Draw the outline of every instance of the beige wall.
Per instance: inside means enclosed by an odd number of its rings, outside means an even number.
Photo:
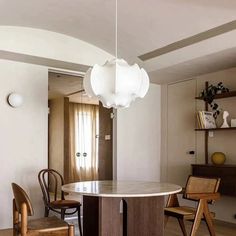
[[[115,172],[117,179],[122,180],[135,180],[158,181],[160,180],[160,144],[161,140],[160,135],[160,103],[161,105],[160,96],[160,86],[152,83],[147,94],[143,99],[138,99],[127,109],[117,109],[116,122],[114,129],[116,138],[115,151],[116,160],[114,160],[114,165],[116,165]]]
[[[64,97],[60,97],[60,98],[51,99],[49,103],[50,110],[49,117],[49,168],[55,169],[56,170],[63,175],[64,169]]]
[[[209,156],[216,151],[221,151],[225,153],[227,157],[226,164],[236,164],[236,151],[235,147],[236,135],[235,129],[230,131],[213,132],[215,137],[209,138]],[[232,68],[230,69],[216,72],[200,76],[192,79],[196,81],[196,94],[199,94],[204,87],[205,81],[209,81],[209,83],[215,85],[219,82],[222,81],[225,86],[232,90],[236,90],[236,68]],[[172,174],[168,172],[168,165],[172,165],[168,161],[167,131],[168,129],[167,118],[168,85],[162,85],[162,135],[161,166],[162,172],[161,177],[162,181],[167,180],[167,176]],[[222,196],[221,200],[217,202],[213,207],[216,213],[216,217],[221,220],[235,223],[234,214],[236,214],[236,198],[230,197]],[[193,136],[195,136],[195,148],[196,154],[195,163],[199,164],[204,163],[204,132],[195,132],[193,129]],[[236,118],[236,98],[229,98],[227,99],[217,100],[217,102],[223,110],[228,110],[230,115],[229,119]],[[196,103],[192,105],[195,106],[196,110],[204,110],[204,103],[201,101],[196,101]],[[221,115],[217,121],[219,126],[222,121]],[[180,110],[181,113],[181,104],[176,104]],[[181,83],[186,83],[186,89],[187,87],[187,82],[182,81]],[[193,98],[196,95],[192,94]],[[180,175],[184,173],[179,173]]]
[[[47,107],[48,79],[48,71],[46,67],[32,65],[8,61],[4,60],[0,60],[0,140],[1,150],[0,181],[1,185],[0,192],[1,204],[0,219],[0,228],[12,227],[12,196],[11,183],[15,182],[21,185],[29,194],[35,209],[35,217],[42,215],[42,196],[37,179],[37,175],[40,169],[47,167],[47,127],[48,111]],[[7,95],[14,91],[23,95],[24,99],[24,104],[18,108],[12,108],[7,104],[6,99]]]

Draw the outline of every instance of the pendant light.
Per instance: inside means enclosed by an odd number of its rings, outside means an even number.
[[[107,62],[101,66],[96,64],[86,72],[83,83],[85,91],[89,97],[97,97],[102,103],[104,107],[111,108],[129,107],[130,103],[139,97],[142,98],[146,95],[149,87],[149,78],[147,72],[136,64],[130,66],[125,60],[117,58],[117,0],[116,1],[116,26],[115,51],[115,58]]]

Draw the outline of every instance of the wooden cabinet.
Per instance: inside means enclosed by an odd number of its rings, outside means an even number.
[[[236,165],[218,165],[220,166],[209,164],[208,157],[208,142],[209,132],[212,131],[216,132],[221,131],[225,131],[229,132],[236,129],[236,127],[228,127],[230,128],[226,128],[204,129],[195,129],[195,131],[203,131],[205,134],[205,163],[203,164],[193,164],[192,167],[192,174],[196,176],[217,177],[221,178],[221,182],[219,191],[223,194],[225,195],[232,196],[236,196]],[[236,91],[232,91],[225,93],[216,95],[214,99],[224,99],[231,97],[236,97]],[[208,105],[205,101],[205,110],[208,110]],[[199,97],[194,98],[196,99],[203,100],[201,99],[203,98]],[[206,81],[206,87],[208,87],[208,83]]]
[[[221,194],[231,196],[236,196],[236,165],[225,165],[219,166],[208,164],[196,165],[198,164],[193,164],[192,167],[192,174],[195,176],[217,177],[221,178],[221,181],[219,191]]]

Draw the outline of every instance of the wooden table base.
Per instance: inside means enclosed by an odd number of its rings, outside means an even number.
[[[83,196],[83,235],[86,236],[163,236],[164,202],[164,196],[152,197],[135,197],[131,198],[127,197],[121,198],[101,197]]]

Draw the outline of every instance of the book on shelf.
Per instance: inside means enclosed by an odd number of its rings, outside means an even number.
[[[216,124],[215,119],[213,115],[213,112],[209,111],[198,111],[197,116],[198,125],[200,129],[209,129],[216,128]]]

